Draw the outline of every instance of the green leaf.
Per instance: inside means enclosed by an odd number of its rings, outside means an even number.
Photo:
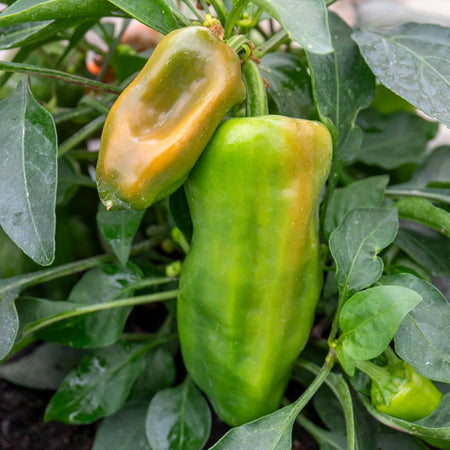
[[[368,412],[380,422],[385,425],[403,432],[423,438],[427,438],[444,439],[450,442],[450,394],[446,394],[438,407],[432,414],[425,418],[414,422],[410,422],[381,413],[374,408],[366,397],[359,396]]]
[[[76,368],[84,354],[82,351],[65,347],[58,344],[48,343],[44,343],[32,352],[18,359],[0,366],[0,378],[4,379],[12,383],[32,389],[56,390],[67,373]]]
[[[339,318],[339,322],[342,333],[340,340],[346,353],[356,360],[366,360],[374,358],[382,353],[393,338],[406,314],[422,301],[421,295],[410,289],[399,286],[377,286],[358,293],[353,296],[344,304]]]
[[[19,291],[15,289],[6,292],[0,296],[0,360],[4,358],[8,355],[14,344],[19,328],[19,319],[15,304],[15,300],[18,295]]]
[[[49,20],[73,18],[78,17],[109,16],[114,9],[108,1],[104,0],[18,0],[0,14],[0,27],[34,21],[44,21]]]
[[[54,420],[70,424],[84,424],[91,423],[100,418],[114,413],[122,407],[128,396],[135,378],[144,370],[144,359],[145,349],[149,346],[142,344],[117,344],[107,348],[99,350],[83,359],[78,369],[68,374],[57,391],[51,399],[47,407],[44,418],[46,422]]]
[[[169,197],[169,206],[171,215],[174,222],[176,226],[182,233],[186,238],[189,243],[192,239],[193,227],[192,222],[188,205],[183,185]]]
[[[269,108],[271,113],[296,118],[310,118],[314,110],[314,105],[312,94],[311,80],[306,65],[301,58],[293,54],[278,52],[274,52],[268,54],[263,57],[259,66],[262,75],[267,81],[269,85],[267,92],[269,99]]]
[[[427,152],[427,141],[434,137],[438,129],[438,123],[428,121],[412,113],[400,112],[388,115],[384,115],[373,109],[368,109],[360,113],[357,123],[363,131],[363,142],[356,159],[370,165],[375,165],[390,170],[407,163],[418,163],[422,162]]]
[[[210,450],[237,450],[254,448],[255,443],[258,442],[258,450],[286,450],[292,448],[292,428],[296,418],[297,406],[297,402],[294,403],[256,420],[238,427],[233,428],[226,433]]]
[[[187,379],[184,383],[174,388],[165,389],[154,396],[148,409],[145,424],[147,438],[152,450],[185,449],[202,449],[209,437],[211,426],[211,413],[207,402],[198,389]]]
[[[347,214],[343,222],[330,236],[330,249],[337,266],[336,282],[339,287],[344,299],[352,293],[365,288],[376,282],[383,272],[383,261],[376,255],[393,241],[397,233],[398,228],[397,209],[355,209]]]
[[[342,344],[340,343],[339,343],[336,348],[336,354],[339,362],[341,366],[344,370],[349,376],[353,376],[355,373],[356,366],[355,361],[344,349]]]
[[[326,54],[332,52],[333,50],[328,24],[326,3],[322,0],[303,0],[300,3],[296,0],[253,0],[253,2],[268,12],[273,17],[280,22],[292,39],[296,41],[306,50],[312,53],[321,54]]]
[[[347,450],[347,442],[346,437],[344,433],[332,432],[326,430],[316,425],[311,421],[301,414],[297,419],[297,422],[307,431],[312,435],[319,445],[320,450]]]
[[[108,0],[113,4],[124,11],[132,17],[138,20],[148,26],[164,34],[169,32],[178,28],[177,22],[167,2],[163,0],[135,0],[131,2],[124,0]]]
[[[115,308],[61,321],[43,329],[36,334],[40,339],[80,348],[94,348],[105,347],[112,344],[118,340],[123,330],[126,320],[132,309],[132,305],[120,308]],[[131,296],[133,291],[132,286],[142,280],[143,276],[139,268],[130,262],[125,268],[114,264],[100,266],[88,271],[72,289],[67,302],[75,306],[99,304]],[[27,308],[27,302],[20,308]],[[128,288],[127,292],[123,291]]]
[[[384,199],[384,192],[389,180],[388,175],[381,175],[367,178],[363,180],[354,182],[343,188],[335,190],[328,204],[325,216],[324,225],[325,235],[328,237],[332,231],[340,225],[347,213],[354,209],[361,208],[376,208],[381,207]]]
[[[99,229],[106,241],[113,251],[122,265],[125,265],[128,259],[134,237],[139,227],[141,221],[145,213],[145,210],[139,211],[128,210],[112,211],[107,211],[105,207],[100,202],[97,214],[97,222]]]
[[[409,186],[426,187],[431,185],[434,186],[450,187],[450,146],[441,146],[436,148],[421,166],[417,170],[409,182],[399,186]]]
[[[96,434],[92,449],[93,450],[152,450],[147,441],[145,434],[145,420],[147,408],[147,402],[137,401],[128,403],[116,413],[104,419]]]
[[[52,37],[58,32],[79,24],[82,19],[69,19],[65,20],[58,20],[54,21],[50,20],[34,22],[21,23],[0,28],[0,49],[7,49],[21,47],[28,45],[36,44]]]
[[[149,401],[158,391],[172,386],[175,381],[176,373],[175,363],[171,354],[168,350],[162,347],[160,347],[155,350],[147,354],[145,358],[145,368],[143,372],[136,380],[133,386],[131,394],[131,398]]]
[[[448,98],[450,98],[450,67],[448,63],[448,55],[450,51],[450,29],[436,25],[417,23],[410,23],[397,28],[383,31],[356,30],[352,36],[358,44],[365,60],[379,80],[390,89],[430,116],[450,127],[450,114],[448,106]]]
[[[50,265],[54,258],[55,246],[55,228],[56,220],[55,213],[57,178],[57,139],[55,125],[51,114],[37,102],[30,92],[27,79],[24,79],[10,96],[0,102],[0,149],[1,153],[0,172],[0,224],[13,241],[31,258],[40,265]]]
[[[450,321],[450,305],[442,293],[431,284],[409,274],[400,274],[381,278],[380,283],[385,284],[402,286],[413,290],[422,296],[423,301],[407,314],[395,336],[395,348],[399,356],[411,365],[419,373],[429,379],[450,383],[450,341],[448,337],[448,325]]]
[[[415,261],[427,269],[433,276],[450,277],[450,240],[438,232],[423,225],[403,220],[394,244],[400,248]]]
[[[423,198],[409,197],[399,200],[394,206],[398,209],[399,217],[416,221],[435,229],[448,238],[450,238],[450,213],[443,209],[435,206],[430,202]]]
[[[50,25],[54,21],[48,20],[49,21],[32,22],[15,25],[7,26],[0,29],[0,49],[12,48],[16,46],[25,45],[26,41],[30,36],[34,36],[40,33]]]
[[[348,161],[353,159],[355,152],[359,149],[362,138],[362,132],[355,124],[356,116],[360,110],[369,106],[375,94],[375,79],[361,56],[358,48],[351,38],[352,29],[341,19],[333,14],[329,15],[331,33],[333,37],[333,44],[335,52],[326,56],[307,53],[313,79],[314,97],[322,120],[326,123],[330,120],[334,125],[337,135],[334,140],[338,159]]]
[[[58,181],[56,203],[58,206],[67,204],[77,192],[79,186],[85,186],[95,188],[96,186],[95,182],[87,176],[80,173],[79,169],[73,161],[65,157],[58,158]]]

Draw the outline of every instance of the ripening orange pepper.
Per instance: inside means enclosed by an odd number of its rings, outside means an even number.
[[[245,89],[241,76],[241,67],[239,57],[233,49],[218,38],[213,32],[203,27],[188,27],[171,32],[159,43],[150,59],[136,78],[119,97],[111,109],[103,130],[97,168],[97,184],[100,197],[107,209],[144,209],[173,192],[183,183],[220,122],[231,107],[245,99]]]

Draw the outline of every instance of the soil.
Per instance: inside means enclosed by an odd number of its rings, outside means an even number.
[[[96,430],[96,425],[82,426],[71,426],[55,422],[44,424],[43,419],[45,408],[52,394],[50,391],[38,391],[19,387],[0,379],[0,449],[5,450],[90,450]]]

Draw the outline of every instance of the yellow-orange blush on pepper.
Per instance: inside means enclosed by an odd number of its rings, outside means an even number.
[[[205,27],[189,27],[171,32],[159,43],[150,59],[136,78],[119,97],[110,111],[103,130],[97,168],[97,183],[100,197],[107,209],[144,209],[175,191],[182,184],[228,110],[245,99],[245,89],[241,76],[240,60],[235,51]]]

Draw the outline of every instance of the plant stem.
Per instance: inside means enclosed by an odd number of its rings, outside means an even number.
[[[87,95],[82,99],[81,104],[83,105],[87,105],[95,110],[101,114],[108,114],[109,112],[109,108],[101,101],[100,101],[93,96],[91,95]]]
[[[407,196],[420,197],[447,204],[450,193],[450,189],[421,188],[405,188],[401,189],[389,188],[385,190],[385,195],[388,196],[398,197],[399,196]]]
[[[322,440],[322,443],[327,443],[327,448],[331,449],[335,448],[336,450],[342,448],[334,442],[333,436],[331,432],[327,431],[316,425],[305,417],[305,416],[300,414],[296,419],[297,423],[300,425],[314,437],[317,439],[319,436]]]
[[[103,61],[100,73],[97,75],[96,79],[100,81],[104,76],[112,58],[117,48],[121,41],[122,37],[126,30],[128,26],[130,21],[129,19],[125,19],[118,35],[114,37],[109,48],[107,53],[104,58]]]
[[[384,353],[388,361],[388,365],[392,365],[397,364],[401,362],[400,358],[396,355],[395,351],[389,346],[384,350]]]
[[[254,117],[266,115],[268,114],[268,105],[266,89],[258,67],[256,63],[249,59],[244,62],[242,69],[242,74],[246,87],[247,92],[246,107],[246,115],[249,117]]]
[[[249,41],[245,36],[241,35],[235,35],[230,38],[226,41],[227,45],[228,45],[234,49],[236,53],[239,53],[244,47],[244,45],[249,44]]]
[[[210,14],[209,6],[208,5],[206,1],[207,0],[199,0],[200,3],[202,7],[205,12],[205,14]]]
[[[226,22],[228,14],[227,8],[226,7],[222,0],[210,0],[210,2],[216,12],[219,19],[222,25],[224,26]]]
[[[312,382],[305,391],[295,403],[295,406],[292,413],[296,417],[307,404],[325,381],[332,369],[336,360],[332,352],[330,351],[327,356],[323,365]]]
[[[233,7],[230,12],[226,20],[224,30],[225,28],[225,34],[224,39],[228,39],[231,35],[233,30],[233,28],[241,13],[246,6],[248,4],[249,0],[238,0]]]
[[[183,2],[191,11],[201,23],[202,23],[204,19],[203,18],[196,8],[193,6],[189,0],[183,0]]]
[[[76,75],[52,69],[45,68],[33,65],[1,61],[0,62],[0,70],[7,72],[14,72],[30,74],[52,78],[83,86],[94,89],[117,94],[123,90],[119,87],[108,84]]]
[[[328,378],[324,381],[332,391],[338,400],[344,412],[347,436],[347,446],[348,450],[355,450],[356,446],[355,433],[355,427],[352,397],[348,386],[342,376],[338,375],[331,375],[333,376]],[[297,366],[302,368],[316,375],[320,372],[320,368],[310,361],[302,360],[298,360]],[[293,379],[296,379],[295,374],[294,375]]]
[[[101,115],[83,127],[75,133],[62,144],[59,147],[58,153],[58,157],[60,157],[70,150],[74,148],[88,137],[103,127],[103,125],[106,119],[106,115]]]
[[[43,328],[66,319],[109,309],[121,307],[141,305],[151,303],[177,298],[178,290],[173,290],[158,293],[126,298],[92,305],[83,306],[75,305],[76,309],[65,311],[43,319],[39,321],[32,323],[25,327],[22,336],[23,339],[29,336]]]
[[[10,278],[0,280],[0,297],[6,292],[13,289],[23,289],[28,287],[87,270],[114,259],[114,255],[110,254],[104,254],[59,266],[30,273],[25,275],[21,275]],[[133,246],[130,254],[134,255],[146,251],[150,249],[161,241],[162,236],[158,236],[147,240]]]
[[[389,371],[384,368],[377,365],[369,361],[356,361],[355,364],[358,369],[363,372],[369,376],[371,380],[375,381],[379,386],[383,386],[389,383],[390,376]]]
[[[95,110],[90,106],[83,106],[77,107],[63,112],[53,113],[53,117],[55,124],[57,124],[84,116],[93,112]]]
[[[282,44],[290,39],[286,32],[283,30],[281,30],[272,36],[259,47],[255,49],[254,54],[257,58],[261,58],[267,53],[278,48]]]

